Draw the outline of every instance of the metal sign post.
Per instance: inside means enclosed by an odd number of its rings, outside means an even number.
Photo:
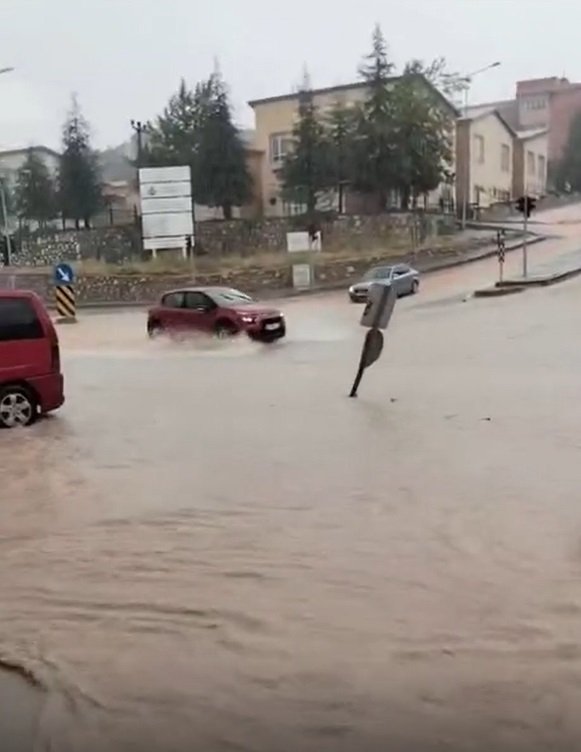
[[[57,323],[76,323],[76,300],[74,284],[74,272],[71,266],[65,263],[59,263],[54,269],[55,296],[58,316]]]
[[[499,266],[499,283],[502,283],[504,275],[503,273],[505,260],[505,230],[497,230],[497,251]]]
[[[523,239],[523,278],[527,278],[528,274],[528,253],[527,242],[528,222],[529,204],[529,200],[528,196],[525,196],[525,202],[523,216],[523,230],[524,234]]]
[[[349,397],[355,398],[365,369],[377,361],[382,353],[384,342],[384,338],[380,329],[387,329],[395,306],[396,294],[392,285],[372,284],[368,291],[368,301],[361,318],[361,325],[369,328],[364,342],[357,373]]]

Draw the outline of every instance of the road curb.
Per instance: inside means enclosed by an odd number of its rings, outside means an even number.
[[[523,286],[515,286],[482,288],[474,291],[473,297],[478,298],[500,297],[514,294],[524,292],[526,288]]]
[[[532,279],[524,279],[508,280],[501,282],[497,282],[495,286],[500,289],[519,287],[528,288],[549,286],[567,280],[576,276],[581,275],[581,267],[575,267],[575,268],[559,273],[531,278]]]

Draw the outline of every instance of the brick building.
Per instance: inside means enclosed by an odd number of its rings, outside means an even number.
[[[559,76],[519,81],[516,85],[516,99],[491,103],[487,106],[496,109],[511,127],[521,132],[545,129],[548,133],[548,161],[553,164],[561,158],[568,139],[570,125],[576,114],[581,113],[581,83],[572,83],[567,79]]]

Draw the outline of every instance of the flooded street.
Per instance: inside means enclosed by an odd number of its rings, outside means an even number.
[[[83,315],[78,326],[61,329],[68,402],[62,411],[31,429],[0,434],[1,503],[0,508],[0,657],[31,672],[49,690],[39,720],[35,752],[214,752],[337,752],[395,750],[541,750],[579,747],[581,687],[581,513],[580,498],[581,350],[578,345],[581,283],[575,280],[556,287],[495,300],[462,302],[462,295],[486,266],[477,265],[428,277],[419,297],[398,302],[381,361],[365,374],[358,401],[347,399],[364,335],[357,322],[361,309],[348,304],[344,293],[285,301],[289,340],[270,347],[245,342],[176,344],[146,341],[144,314],[133,311]]]

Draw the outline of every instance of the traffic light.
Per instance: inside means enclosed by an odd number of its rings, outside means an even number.
[[[536,207],[536,199],[528,196],[521,196],[516,203],[516,207],[519,212],[525,214],[529,217]]]

